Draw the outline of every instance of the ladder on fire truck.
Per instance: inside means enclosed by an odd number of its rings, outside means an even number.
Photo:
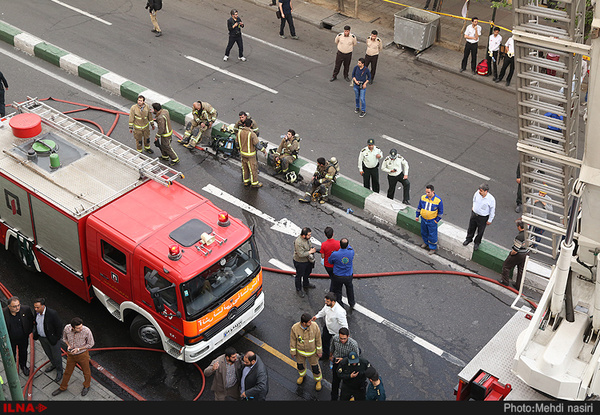
[[[584,45],[585,0],[547,0],[549,7],[544,7],[539,0],[514,0],[514,12],[515,70],[516,78],[519,128],[517,148],[519,152],[523,210],[522,219],[529,226],[525,233],[531,242],[532,251],[556,259],[560,242],[565,235],[568,215],[578,213],[569,211],[572,198],[570,194],[581,165],[581,155],[578,151],[580,96],[582,76],[582,59],[589,51],[589,46]],[[538,199],[546,204],[534,203]]]
[[[39,115],[45,123],[59,129],[70,137],[85,145],[93,148],[138,171],[141,178],[148,178],[168,187],[173,181],[183,177],[182,173],[163,164],[157,159],[152,158],[111,138],[80,122],[75,120],[35,98],[28,97],[27,101],[13,104],[19,112],[33,113]]]

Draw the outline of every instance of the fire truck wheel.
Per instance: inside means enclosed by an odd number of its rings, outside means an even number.
[[[162,349],[162,343],[160,335],[157,329],[146,319],[138,314],[133,320],[130,326],[130,334],[134,342],[138,345],[142,347],[158,349]]]

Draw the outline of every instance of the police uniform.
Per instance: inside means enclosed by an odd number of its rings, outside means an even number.
[[[319,202],[322,204],[326,202],[330,193],[330,190],[337,172],[334,166],[331,163],[327,162],[323,165],[317,164],[317,168],[313,176],[313,180],[309,185],[311,191],[307,191],[303,197],[299,199],[300,202],[309,203],[311,200],[313,194],[318,188],[320,193]]]
[[[171,144],[173,131],[171,125],[170,115],[168,111],[163,108],[155,114],[157,126],[157,130],[156,137],[160,142],[161,158],[165,160],[170,159],[172,165],[178,163],[179,159],[177,155],[173,150]]]
[[[256,147],[259,142],[258,138],[254,132],[248,127],[244,127],[237,132],[237,139],[241,157],[242,167],[242,174],[243,182],[245,186],[251,185],[253,187],[260,187],[263,185],[258,180],[258,165],[256,157]]]
[[[131,107],[129,117],[129,129],[133,131],[134,138],[136,141],[136,149],[140,152],[145,151],[149,153],[153,153],[150,143],[150,125],[153,121],[153,117],[149,105],[145,103],[141,106],[136,103]]]
[[[192,110],[192,116],[193,118],[190,127],[185,132],[182,140],[178,140],[178,142],[184,142],[186,148],[194,149],[199,140],[200,141],[205,136],[205,132],[210,130],[217,117],[217,112],[208,102],[202,102],[200,110]],[[198,127],[199,132],[195,136],[191,137],[192,131]],[[204,123],[204,127],[200,126]]]
[[[350,400],[353,396],[355,401],[365,400],[366,392],[366,379],[365,371],[371,367],[370,363],[363,357],[359,357],[357,353],[351,352],[348,356],[342,359],[338,365],[337,374],[342,381],[340,399],[343,400]],[[351,374],[355,372],[359,374],[353,378]]]
[[[362,174],[364,188],[371,189],[375,192],[378,193],[380,189],[379,182],[379,159],[384,156],[382,150],[375,146],[370,150],[368,145],[374,145],[374,140],[370,138],[367,142],[367,146],[363,148],[359,154],[358,161],[358,168],[360,173]]]
[[[276,152],[279,156],[281,163],[281,172],[285,173],[289,170],[289,165],[293,163],[297,159],[297,155],[299,150],[299,141],[295,135],[291,140],[287,140],[287,136],[284,136]]]
[[[320,328],[317,323],[312,323],[306,328],[302,327],[301,322],[297,322],[292,327],[290,333],[290,354],[295,357],[299,376],[297,383],[301,385],[306,375],[307,369],[305,366],[306,360],[311,367],[314,379],[317,384],[316,388],[320,391],[320,383],[322,379],[322,372],[320,368],[318,354],[322,354],[322,344]]]
[[[395,189],[398,182],[401,182],[403,189],[403,203],[408,205],[409,201],[410,183],[408,179],[404,179],[405,174],[407,177],[409,168],[407,161],[401,156],[396,153],[395,155],[389,154],[384,160],[382,164],[382,170],[388,174],[388,189],[387,196],[390,200],[394,198]],[[391,153],[395,150],[391,150]]]

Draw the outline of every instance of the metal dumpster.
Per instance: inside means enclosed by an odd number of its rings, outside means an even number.
[[[394,14],[394,43],[413,49],[416,54],[431,46],[434,43],[440,19],[439,15],[413,7],[408,7]]]

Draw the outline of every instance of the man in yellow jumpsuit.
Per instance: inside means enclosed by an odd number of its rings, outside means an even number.
[[[150,126],[154,129],[153,117],[149,106],[145,102],[145,98],[143,95],[139,95],[136,104],[133,105],[130,110],[129,121],[129,127],[130,133],[133,133],[134,138],[136,141],[136,147],[139,152],[145,151],[151,154],[153,153],[150,143]]]
[[[262,183],[258,182],[258,165],[256,157],[256,151],[260,145],[257,135],[251,130],[251,119],[246,119],[242,128],[237,132],[237,141],[240,151],[242,166],[242,176],[244,185],[247,186],[251,185],[252,187],[257,188],[262,187]],[[262,148],[262,152],[266,152],[266,149]]]
[[[170,160],[170,165],[175,165],[180,161],[177,155],[173,150],[171,144],[173,131],[171,127],[170,113],[158,103],[153,103],[152,106],[157,126],[157,130],[156,137],[159,141],[161,153],[161,159],[166,160]]]
[[[207,102],[197,101],[193,103],[192,120],[191,124],[186,130],[182,139],[179,139],[178,142],[183,142],[185,148],[194,149],[199,141],[201,141],[206,135],[210,136],[210,132],[213,124],[216,120],[217,116],[217,111]],[[199,132],[194,136],[192,136],[192,131],[197,128]]]
[[[298,385],[302,384],[306,375],[307,370],[304,363],[308,362],[311,367],[316,384],[314,389],[319,392],[321,388],[322,373],[319,364],[319,360],[322,355],[322,348],[321,333],[319,327],[316,323],[312,325],[312,315],[305,313],[301,315],[301,320],[293,325],[290,332],[290,354],[296,360],[299,377],[297,380]]]

